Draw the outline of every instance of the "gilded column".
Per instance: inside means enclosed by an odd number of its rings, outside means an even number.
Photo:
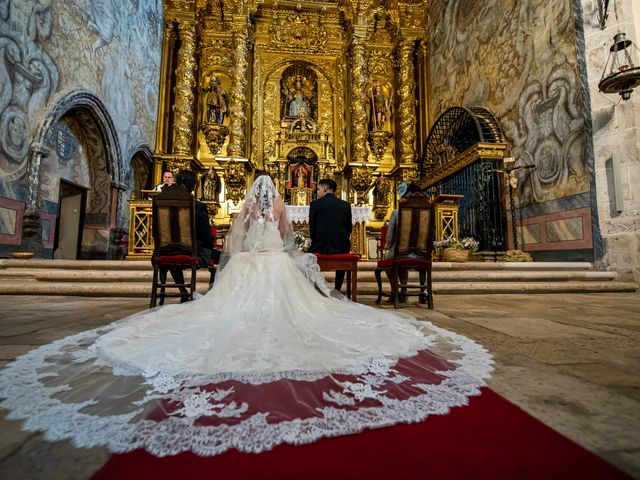
[[[174,113],[173,140],[173,153],[181,155],[188,155],[192,154],[194,115],[194,88],[196,84],[194,72],[196,66],[195,55],[195,25],[187,22],[178,22],[178,32],[181,42],[177,58]]]
[[[367,96],[366,92],[367,84],[367,69],[364,39],[358,36],[354,36],[352,40],[352,48],[351,55],[352,65],[351,74],[352,92],[351,115],[352,124],[351,151],[352,153],[351,162],[365,164],[368,158],[367,143],[367,119],[366,104]]]
[[[248,64],[248,25],[244,23],[235,27],[234,35],[232,85],[230,95],[230,109],[229,142],[227,149],[228,155],[232,157],[244,157],[246,144],[246,99]]]
[[[399,103],[398,116],[400,129],[399,155],[401,166],[405,166],[414,165],[416,153],[415,147],[416,135],[415,98],[415,89],[413,56],[414,50],[414,41],[405,39],[400,42],[398,51],[399,75]]]
[[[160,78],[158,118],[156,128],[156,143],[155,152],[164,153],[167,146],[167,119],[166,111],[167,107],[168,91],[171,76],[169,72],[170,58],[171,50],[175,35],[173,20],[169,19],[165,19],[163,32],[162,51]],[[154,183],[160,183],[159,180]]]

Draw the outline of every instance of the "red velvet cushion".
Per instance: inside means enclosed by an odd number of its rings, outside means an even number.
[[[387,259],[381,260],[377,262],[377,267],[380,268],[392,267],[395,263],[398,267],[411,268],[426,268],[432,261],[422,259],[410,258],[401,258],[396,261],[393,259]]]
[[[167,255],[165,256],[159,256],[152,259],[154,264],[158,265],[169,264],[173,264],[198,265],[198,259],[187,255]]]
[[[360,259],[360,254],[327,254],[313,253],[319,260],[323,259],[330,260],[356,260]]]

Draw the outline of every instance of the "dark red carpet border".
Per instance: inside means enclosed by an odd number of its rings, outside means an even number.
[[[305,446],[281,445],[268,452],[257,454],[240,453],[236,449],[214,457],[200,457],[191,453],[161,458],[155,457],[143,450],[113,455],[93,478],[97,480],[112,479],[201,479],[205,478],[228,479],[450,479],[545,479],[628,479],[626,474],[545,425],[488,388],[484,388],[481,395],[470,399],[470,406],[452,409],[449,415],[430,417],[422,423],[370,430],[361,434],[323,439]]]

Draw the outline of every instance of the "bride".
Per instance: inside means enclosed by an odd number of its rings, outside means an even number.
[[[356,433],[365,429],[420,421],[432,414],[446,414],[452,406],[466,405],[469,396],[476,395],[491,371],[491,356],[480,346],[466,338],[411,317],[354,303],[327,288],[313,255],[298,253],[285,207],[270,176],[257,177],[230,232],[225,251],[225,263],[210,292],[194,301],[148,310],[100,328],[65,338],[21,356],[0,372],[0,407],[9,410],[9,419],[25,419],[23,429],[46,432],[47,440],[71,439],[79,447],[105,446],[115,453],[143,448],[160,457],[186,451],[211,456],[232,448],[248,452],[266,451],[281,443],[306,444],[323,437]]]

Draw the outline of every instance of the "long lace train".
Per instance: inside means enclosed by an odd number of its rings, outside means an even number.
[[[313,258],[291,250],[293,234],[284,212],[273,182],[267,177],[258,177],[229,238],[230,254],[212,289],[197,301],[145,311],[110,325],[59,340],[20,357],[0,372],[0,407],[9,410],[9,418],[22,419],[26,430],[44,432],[48,440],[70,439],[79,447],[105,446],[115,453],[143,448],[160,457],[190,450],[201,455],[214,455],[231,448],[249,452],[262,452],[282,443],[306,444],[319,438],[360,432],[365,429],[423,420],[431,414],[446,414],[451,407],[467,404],[468,397],[477,394],[492,370],[492,358],[484,348],[464,337],[406,315],[353,303],[343,298],[321,295],[317,290],[328,292]]]

